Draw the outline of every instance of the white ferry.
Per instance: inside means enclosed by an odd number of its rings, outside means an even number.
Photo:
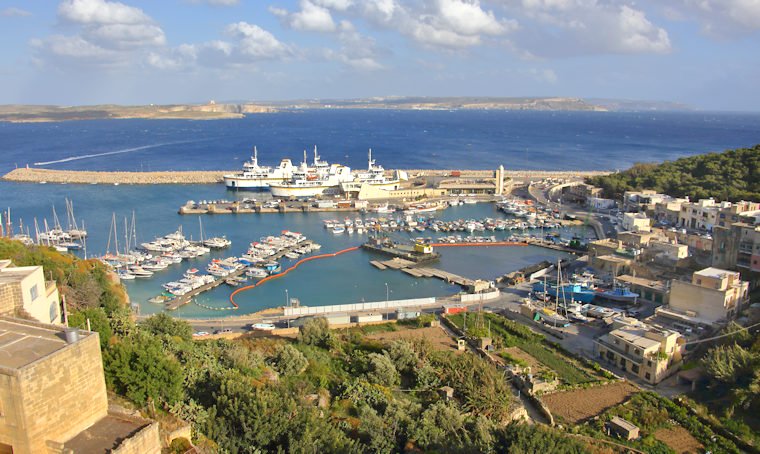
[[[288,180],[280,182],[272,182],[269,186],[273,197],[292,198],[314,197],[322,194],[329,190],[336,190],[340,188],[341,183],[348,182],[353,180],[350,167],[344,166],[337,164],[329,164],[319,158],[316,146],[314,147],[314,161],[313,166],[308,166],[305,161],[293,174],[292,178]]]
[[[242,171],[238,173],[223,176],[226,188],[237,190],[258,190],[263,191],[269,189],[270,183],[279,182],[292,178],[293,174],[297,169],[292,163],[290,159],[282,159],[280,163],[277,167],[265,166],[258,165],[257,156],[257,150],[254,146],[254,153],[251,160],[244,163]]]
[[[390,178],[385,175],[385,170],[382,166],[377,164],[372,158],[372,150],[369,148],[368,157],[368,167],[366,171],[359,172],[354,180],[346,183],[342,183],[342,188],[345,193],[352,192],[358,192],[364,184],[384,190],[396,190],[400,188],[400,175],[397,170],[394,176]]]

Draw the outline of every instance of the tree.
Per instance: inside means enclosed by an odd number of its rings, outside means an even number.
[[[143,334],[124,339],[109,348],[104,354],[104,367],[107,383],[111,389],[140,404],[145,404],[149,399],[170,404],[174,403],[182,397],[183,393],[182,383],[183,379],[182,369],[176,360],[167,356],[163,351],[160,343],[156,338]]]
[[[323,347],[329,347],[332,341],[332,334],[329,328],[329,324],[326,318],[322,317],[317,317],[309,320],[299,328],[298,340],[306,344]]]
[[[713,379],[719,382],[730,385],[742,384],[746,384],[751,380],[753,368],[758,362],[758,355],[754,354],[738,345],[734,344],[726,346],[720,346],[710,349],[702,360],[703,364],[708,375]]]
[[[399,374],[392,360],[386,354],[370,353],[367,357],[367,370],[366,374],[369,382],[385,386],[394,386],[398,384],[400,379]]]
[[[69,326],[73,327],[77,327],[81,329],[87,329],[87,321],[89,320],[90,324],[90,328],[94,331],[98,332],[101,346],[101,349],[105,349],[113,334],[109,321],[103,309],[99,307],[93,307],[74,311],[69,316]]]
[[[469,438],[465,424],[467,419],[451,402],[439,401],[429,407],[423,412],[418,425],[414,431],[413,437],[419,447],[429,451],[455,451],[463,449],[469,442]]]
[[[187,341],[192,340],[192,326],[184,320],[179,320],[172,317],[165,313],[160,313],[150,317],[144,321],[140,326],[155,335],[162,336],[175,336]]]
[[[388,355],[393,362],[397,370],[402,373],[411,372],[418,363],[419,359],[411,343],[404,340],[400,339],[391,343],[388,350]]]
[[[495,431],[495,450],[500,453],[521,454],[545,453],[560,454],[582,454],[588,452],[586,446],[554,429],[525,424],[514,423]]]
[[[304,371],[308,365],[308,361],[302,353],[290,344],[284,344],[272,359],[272,363],[275,369],[281,374],[287,376],[297,375]]]

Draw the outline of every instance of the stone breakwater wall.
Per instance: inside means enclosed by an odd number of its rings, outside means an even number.
[[[33,168],[17,168],[3,176],[1,180],[17,182],[88,184],[212,184],[221,183],[225,174],[235,173],[237,171],[166,171],[144,172],[92,171],[58,170]],[[522,179],[564,178],[569,179],[580,178],[611,173],[604,171],[536,171],[506,170],[505,176]],[[459,172],[458,178],[493,178],[494,170],[451,170],[413,169],[405,171],[411,176],[430,176],[445,177],[452,176],[452,172]]]
[[[27,168],[16,168],[1,178],[6,181],[23,182],[36,182],[82,184],[212,184],[222,183],[224,174],[235,173],[231,171],[172,171],[138,172],[92,171],[81,171],[59,170]]]

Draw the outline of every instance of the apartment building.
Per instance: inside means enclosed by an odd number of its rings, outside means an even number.
[[[711,267],[693,273],[691,282],[673,280],[671,285],[669,306],[656,309],[657,314],[673,319],[691,324],[702,324],[709,325],[733,319],[748,301],[748,295],[749,283],[741,280],[738,272]]]
[[[624,231],[637,232],[649,232],[651,229],[651,221],[645,213],[624,213],[622,221],[622,227]]]
[[[731,202],[722,202],[716,201],[712,198],[707,199],[700,199],[699,201],[682,204],[678,222],[680,226],[693,229],[707,230],[710,231],[716,226],[727,227],[736,222],[740,222],[742,213],[752,212],[760,209],[760,203],[747,201]]]
[[[46,281],[42,266],[15,267],[10,260],[0,260],[0,315],[21,317],[33,319],[43,323],[49,323],[58,324],[62,323],[62,312],[57,288],[54,281]]]
[[[677,370],[682,358],[683,346],[685,342],[684,338],[675,331],[661,330],[648,326],[641,327],[627,326],[616,329],[598,338],[595,343],[596,354],[601,361],[609,363],[652,384],[656,384]]]

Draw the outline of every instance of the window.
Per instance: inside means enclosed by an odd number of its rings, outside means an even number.
[[[648,371],[645,375],[646,380],[651,380],[651,375]]]
[[[653,363],[651,362],[653,361],[649,360],[647,362],[648,367],[651,367]]]
[[[701,279],[697,279],[697,285],[701,285],[702,283]]]
[[[38,297],[39,296],[38,291],[37,284],[34,284],[30,289],[30,296],[32,301],[35,301]]]
[[[634,373],[638,374],[639,372],[639,366],[634,364],[631,367],[631,371]]]
[[[634,349],[634,353],[635,355],[640,356],[640,354],[641,354],[639,349],[635,348],[637,349]]]

